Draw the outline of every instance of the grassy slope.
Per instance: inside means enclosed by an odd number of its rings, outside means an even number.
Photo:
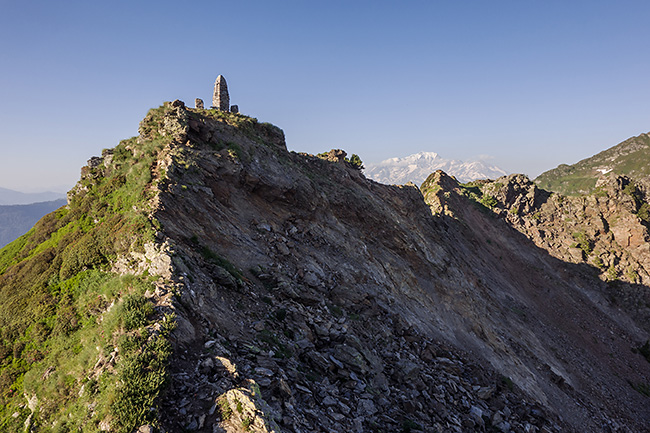
[[[165,362],[171,350],[163,334],[150,335],[146,327],[152,320],[153,306],[143,293],[154,286],[147,276],[120,276],[110,272],[111,263],[119,256],[125,256],[132,251],[142,251],[144,243],[152,240],[156,229],[146,204],[156,194],[154,164],[171,139],[155,135],[156,128],[169,108],[152,109],[140,128],[148,132],[148,140],[127,139],[115,147],[111,163],[94,168],[85,167],[82,173],[81,188],[68,207],[45,216],[26,234],[0,250],[0,431],[21,431],[26,420],[37,431],[97,431],[102,420],[109,422],[113,431],[130,431],[140,423],[153,419],[156,415],[149,411],[165,380]],[[35,395],[38,400],[33,415],[26,401]],[[120,363],[109,361],[117,355]]]
[[[613,147],[572,165],[563,164],[538,176],[535,181],[541,188],[567,195],[574,195],[593,192],[598,177],[602,174],[596,169],[610,169],[617,174],[629,176],[633,178],[639,178],[650,175],[650,134],[641,134],[640,136],[631,138]]]

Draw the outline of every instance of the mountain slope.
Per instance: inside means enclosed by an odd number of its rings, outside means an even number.
[[[554,430],[554,416],[582,431],[600,431],[606,425],[623,425],[633,431],[643,427],[649,416],[645,398],[628,383],[647,385],[650,363],[630,350],[648,335],[589,288],[599,279],[585,276],[580,267],[556,259],[535,247],[528,239],[475,208],[470,201],[458,195],[461,220],[435,216],[416,188],[380,185],[367,181],[334,150],[326,161],[307,155],[287,153],[281,145],[261,146],[240,136],[234,137],[220,124],[198,121],[188,131],[190,146],[183,149],[182,159],[192,170],[171,170],[169,188],[161,194],[162,211],[156,215],[175,247],[177,265],[188,288],[179,317],[187,364],[206,366],[194,375],[180,370],[164,426],[197,426],[214,401],[209,379],[220,370],[211,361],[216,355],[237,365],[241,390],[243,377],[254,380],[280,429],[317,430],[316,418],[336,432],[375,425],[393,431],[409,419],[428,430],[443,429],[455,418],[468,431],[481,422],[495,426],[505,421],[518,428],[535,425]],[[434,385],[427,377],[439,377],[448,356],[458,360],[466,373],[468,365],[483,365],[462,388],[469,392],[466,410],[435,410]],[[530,397],[551,412],[542,419],[504,418],[495,402],[504,399],[512,417],[512,402],[519,399],[532,410]],[[473,387],[506,391],[496,372],[512,379],[520,396],[482,399]],[[183,382],[207,398],[190,404],[183,415],[173,409],[183,405]],[[242,151],[231,159],[214,154],[211,143],[233,142]],[[438,188],[454,197],[457,185],[442,183],[423,187],[425,197]],[[409,395],[420,395],[421,409],[408,406]],[[426,347],[442,347],[449,355],[431,354]],[[472,417],[472,406],[488,417]],[[612,340],[600,341],[604,333],[616,335]],[[224,264],[230,264],[231,272],[223,273]],[[236,379],[226,383],[238,390]],[[440,397],[452,390],[442,386]]]
[[[16,432],[25,425],[39,431],[66,429],[126,431],[155,427],[165,431],[233,432],[332,431],[503,431],[554,432],[644,431],[650,417],[644,392],[650,383],[650,363],[632,350],[648,339],[648,333],[601,295],[601,280],[581,265],[554,257],[470,198],[454,180],[440,172],[429,177],[420,190],[413,186],[382,185],[367,179],[335,149],[321,157],[287,151],[281,129],[239,114],[187,108],[178,100],[150,112],[140,125],[140,135],[90,160],[73,192],[69,208],[47,216],[29,233],[0,251],[0,325],[4,350],[0,363],[3,429]]]
[[[52,192],[32,193],[24,193],[4,188],[0,188],[0,205],[22,205],[59,200],[63,198],[64,194]]]
[[[404,184],[412,182],[419,186],[433,171],[442,170],[455,177],[461,182],[467,182],[479,179],[497,178],[506,174],[503,170],[494,166],[489,166],[481,161],[466,162],[455,160],[444,159],[434,152],[422,152],[401,158],[391,158],[376,164],[367,164],[367,169],[363,172],[367,177],[379,182],[387,184]]]
[[[165,309],[166,297],[152,295],[164,283],[146,275],[164,274],[166,256],[159,254],[159,246],[154,243],[156,226],[151,214],[161,170],[157,168],[173,140],[172,136],[157,136],[149,140],[127,139],[114,149],[105,150],[102,164],[94,157],[82,171],[81,179],[69,195],[69,205],[45,216],[27,233],[0,251],[0,431],[102,431],[129,432],[146,420],[155,420],[157,412],[150,410],[167,379],[166,360],[171,352],[167,336],[173,325],[171,310]],[[150,123],[163,118],[168,107],[150,111]],[[119,264],[134,266],[139,263],[138,275],[113,268]]]
[[[464,193],[480,203],[487,204],[493,213],[553,256],[565,262],[583,265],[585,272],[598,277],[601,281],[593,281],[592,285],[599,294],[627,312],[645,332],[650,332],[650,237],[648,229],[650,225],[650,202],[647,194],[629,178],[611,173],[600,178],[593,194],[576,197],[559,195],[540,189],[524,175],[512,175],[491,181],[480,181],[465,187]]]
[[[647,178],[650,174],[650,134],[642,134],[638,136],[630,138],[615,146],[572,165],[563,164],[538,176],[535,181],[540,187],[548,190],[570,195],[589,193],[595,189],[597,180],[603,175],[612,172],[619,175],[625,175],[640,181],[647,182]]]
[[[34,203],[26,205],[10,205],[4,206],[0,205],[0,248],[24,234],[42,217],[46,214],[66,204],[65,198],[53,201]]]

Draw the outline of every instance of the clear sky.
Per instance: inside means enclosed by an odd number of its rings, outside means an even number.
[[[148,109],[178,98],[192,106],[196,96],[210,104],[214,78],[222,73],[228,82],[232,102],[244,113],[284,128],[290,150],[315,153],[339,147],[369,162],[431,150],[446,158],[470,159],[483,155],[505,170],[534,176],[561,163],[573,163],[650,129],[650,1],[493,0],[363,1],[128,1],[0,1],[0,187],[24,190],[72,187],[87,159],[133,135]]]

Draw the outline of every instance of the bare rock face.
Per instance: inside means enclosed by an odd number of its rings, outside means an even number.
[[[331,149],[327,154],[326,158],[328,161],[335,162],[342,162],[344,161],[347,154],[346,152],[340,149]]]
[[[227,84],[225,78],[220,74],[215,81],[213,99],[213,106],[218,109],[222,111],[228,111],[230,106],[230,101]]]

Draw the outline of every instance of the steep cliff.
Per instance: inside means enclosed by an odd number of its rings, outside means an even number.
[[[27,292],[41,293],[52,306],[40,315],[15,325],[15,332],[4,336],[3,366],[21,364],[3,384],[5,429],[26,425],[36,430],[69,429],[125,431],[142,430],[220,432],[263,431],[496,431],[537,432],[576,431],[644,431],[650,418],[647,400],[650,366],[641,353],[632,352],[649,338],[641,314],[619,310],[602,291],[605,284],[590,267],[544,250],[474,198],[494,206],[498,199],[474,189],[476,197],[441,172],[435,173],[422,185],[385,186],[368,179],[337,150],[319,157],[287,151],[281,129],[239,114],[186,108],[179,100],[150,112],[141,124],[140,135],[90,161],[70,197],[69,208],[45,218],[32,233],[0,251],[2,296],[11,297],[31,274],[35,257],[47,251],[40,278]],[[26,358],[30,348],[20,334],[34,339],[37,319],[43,339],[40,358]],[[54,321],[69,309],[68,332],[59,332]],[[52,340],[65,347],[54,354],[47,351]],[[0,319],[13,317],[0,302]],[[548,193],[533,193],[536,207]],[[61,390],[58,402],[51,395],[57,385]],[[24,311],[35,311],[37,298]]]

